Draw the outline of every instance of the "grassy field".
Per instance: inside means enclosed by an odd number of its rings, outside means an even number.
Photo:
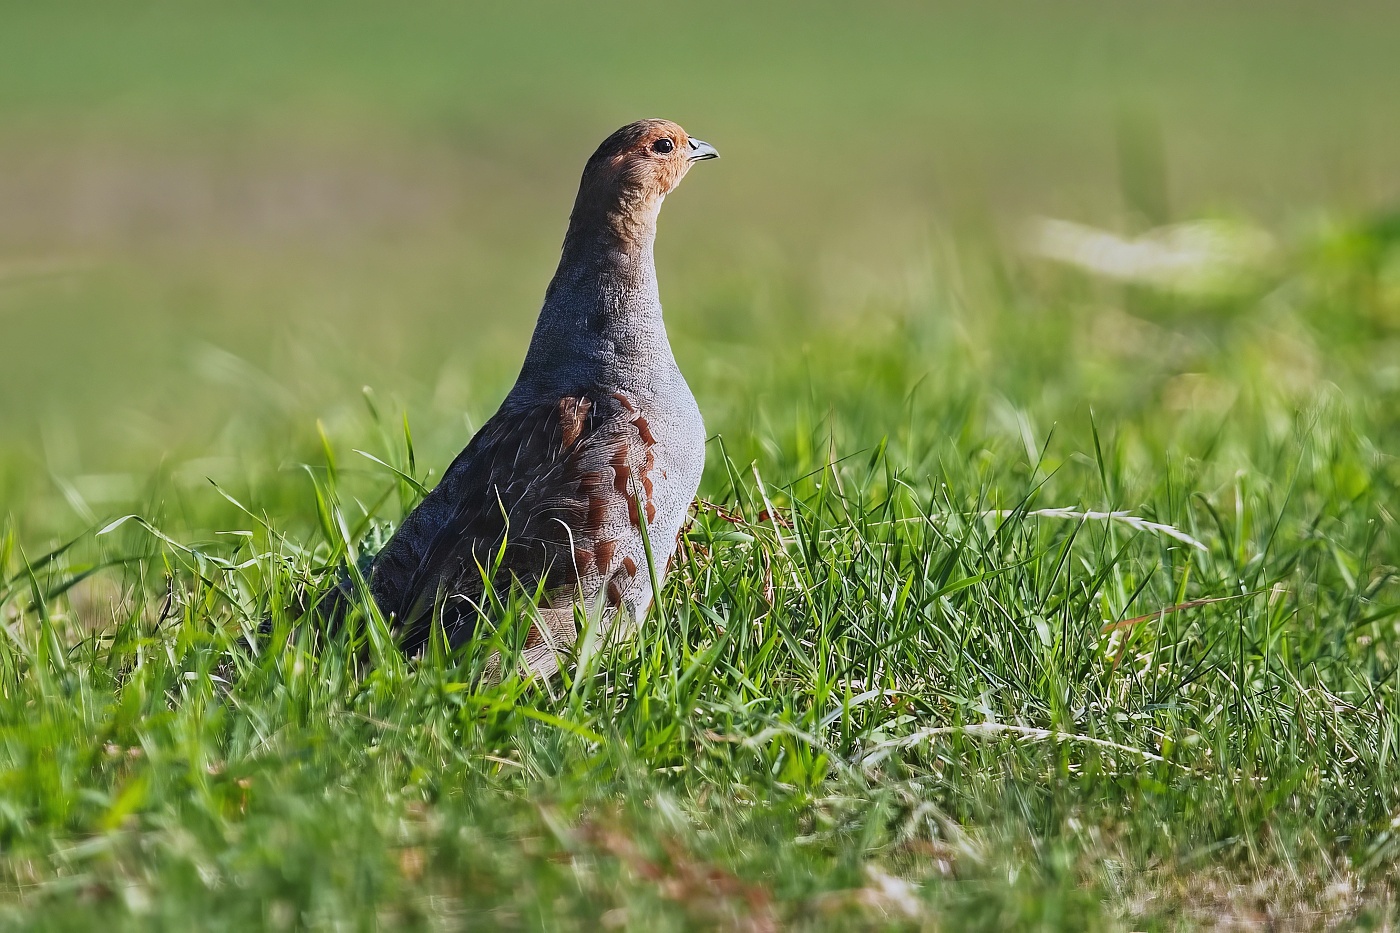
[[[357,3],[0,4],[0,927],[20,929],[1027,929],[1104,930],[1394,928],[1400,921],[1400,215],[1400,132],[1389,120],[1400,71],[1400,15],[1380,4],[1098,5],[732,5],[485,8],[435,2],[403,10]],[[584,157],[615,126],[644,114],[674,117],[725,155],[693,173],[665,208],[657,254],[672,340],[714,437],[682,561],[637,639],[615,646],[585,637],[574,669],[547,684],[483,680],[488,652],[519,650],[523,608],[505,593],[491,643],[406,663],[374,622],[317,645],[284,608],[380,540],[497,404],[519,365]],[[270,614],[278,637],[252,637]]]

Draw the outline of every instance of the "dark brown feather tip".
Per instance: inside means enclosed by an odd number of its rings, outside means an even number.
[[[628,496],[630,488],[629,483],[631,476],[631,469],[627,462],[628,451],[626,445],[619,445],[613,456],[611,461],[614,471],[614,487],[619,495]]]
[[[587,501],[587,510],[585,520],[586,528],[592,530],[600,529],[606,521],[607,502],[604,496],[598,495],[590,495]]]
[[[561,447],[566,450],[574,445],[582,434],[586,425],[587,417],[593,404],[587,397],[564,397],[559,400],[558,408],[561,431]]]

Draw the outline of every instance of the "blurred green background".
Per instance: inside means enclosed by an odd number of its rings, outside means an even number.
[[[690,373],[733,352],[790,357],[803,342],[900,301],[952,230],[960,243],[1007,244],[1028,218],[1048,214],[1127,232],[1179,218],[1235,212],[1287,229],[1323,212],[1358,216],[1392,202],[1400,185],[1395,89],[1400,86],[1400,8],[1384,3],[865,3],[521,4],[196,2],[4,3],[0,10],[0,435],[9,462],[77,479],[94,508],[135,494],[121,471],[209,456],[239,419],[301,425],[358,405],[362,383],[435,420],[487,413],[513,375],[553,264],[582,161],[613,127],[642,116],[669,116],[718,146],[725,158],[695,175],[667,206],[657,253],[677,353]],[[442,438],[443,455],[465,435],[459,426]],[[194,473],[218,475],[218,463],[196,463]]]

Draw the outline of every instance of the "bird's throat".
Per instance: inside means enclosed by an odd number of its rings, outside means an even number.
[[[561,371],[571,378],[605,379],[610,376],[644,378],[650,367],[674,363],[664,329],[653,255],[658,203],[622,214],[614,211],[582,217],[576,207],[561,253],[560,264],[549,286],[520,378],[535,384]]]

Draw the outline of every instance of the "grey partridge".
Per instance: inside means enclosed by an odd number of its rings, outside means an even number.
[[[527,591],[544,593],[538,620],[526,640],[525,663],[539,674],[553,672],[559,652],[576,639],[573,606],[600,607],[614,631],[635,626],[653,598],[651,568],[663,580],[703,470],[706,434],[697,404],[674,358],[664,325],[653,256],[658,209],[695,162],[719,157],[715,149],[667,120],[643,120],[623,127],[604,140],[585,166],[555,275],[549,285],[519,378],[501,405],[447,469],[440,482],[406,518],[369,568],[368,588],[410,655],[422,649],[437,613],[453,646],[472,637],[482,619],[485,580],[501,591],[518,581]],[[649,569],[642,528],[653,552]]]

